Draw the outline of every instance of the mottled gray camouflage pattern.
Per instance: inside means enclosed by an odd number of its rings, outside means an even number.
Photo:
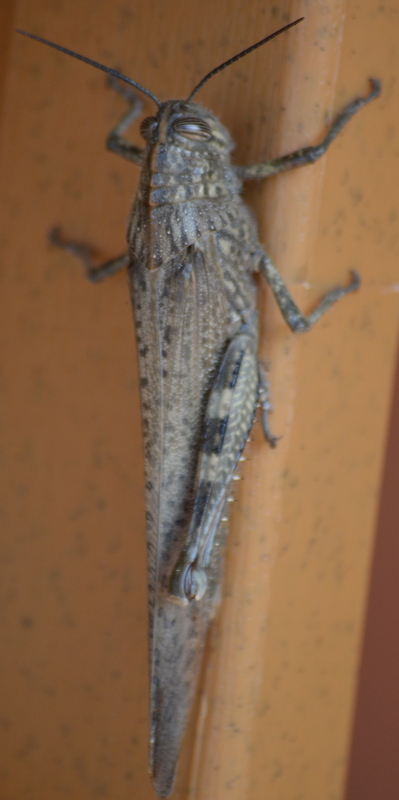
[[[230,163],[231,140],[228,132],[214,116],[195,104],[168,102],[159,112],[156,126],[142,158],[143,166],[138,194],[130,218],[128,237],[131,256],[130,275],[138,346],[145,458],[151,653],[151,759],[154,784],[161,796],[170,793],[175,765],[196,683],[206,632],[220,595],[224,525],[221,521],[231,478],[251,427],[258,396],[257,327],[253,273],[259,261],[260,247],[252,217],[239,196],[240,183]],[[172,129],[172,122],[185,117],[205,119],[213,132],[209,142],[188,141]],[[184,572],[191,564],[198,570],[184,581]]]
[[[253,218],[240,197],[241,180],[267,176],[318,160],[352,115],[380,93],[379,82],[372,79],[370,95],[350,102],[337,117],[322,142],[266,163],[234,168],[229,161],[233,143],[228,132],[214,115],[195,103],[174,100],[160,105],[157,116],[146,119],[140,128],[148,146],[141,153],[121,136],[135,114],[133,106],[107,140],[110,149],[142,166],[140,184],[128,226],[129,272],[137,335],[144,442],[149,585],[151,714],[150,759],[154,787],[162,799],[171,793],[181,743],[197,681],[207,629],[220,599],[227,500],[230,482],[249,433],[259,397],[265,435],[273,447],[277,442],[268,429],[269,394],[267,380],[257,362],[257,319],[253,273],[260,269],[268,282],[287,324],[296,332],[308,331],[333,303],[359,286],[359,278],[355,272],[348,287],[339,286],[327,293],[308,317],[294,303],[281,276],[259,243]],[[87,265],[88,275],[95,277],[91,266]]]
[[[132,106],[108,137],[107,148],[143,168],[141,178],[128,229],[129,252],[100,266],[94,264],[89,246],[64,239],[56,229],[51,233],[51,241],[82,259],[87,277],[96,282],[128,265],[137,335],[145,455],[150,624],[151,768],[154,786],[161,798],[168,797],[172,789],[177,759],[197,680],[207,629],[220,599],[226,515],[225,508],[230,482],[250,429],[258,399],[262,409],[262,428],[272,448],[277,443],[267,427],[270,407],[268,380],[257,362],[257,320],[253,272],[260,268],[290,329],[299,333],[309,330],[333,303],[359,286],[359,276],[353,272],[351,284],[328,291],[308,317],[303,314],[293,300],[280,274],[258,242],[255,223],[240,197],[240,181],[268,176],[313,162],[322,155],[352,115],[380,93],[379,82],[371,78],[371,93],[348,104],[334,121],[321,143],[262,164],[234,168],[230,163],[231,137],[215,116],[199,106],[182,100],[160,104],[157,116],[143,121],[141,131],[148,144],[144,152],[122,136],[138,114],[137,100],[124,92]]]

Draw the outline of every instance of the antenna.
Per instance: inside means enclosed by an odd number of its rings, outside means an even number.
[[[16,28],[16,32],[46,45],[84,62],[117,78],[133,86],[151,98],[159,108],[163,104],[155,95],[138,83],[127,77],[115,70],[61,46],[43,38]]]
[[[296,25],[305,18],[301,17],[285,26],[268,36],[231,58],[224,62],[207,74],[193,90],[187,99],[187,102],[190,102],[195,94],[199,91],[206,82],[216,74],[264,44]]]

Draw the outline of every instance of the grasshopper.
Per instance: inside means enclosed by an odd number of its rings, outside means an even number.
[[[149,600],[150,673],[150,768],[155,789],[161,799],[170,796],[180,747],[196,685],[207,630],[219,603],[230,485],[251,429],[257,404],[261,406],[264,435],[273,448],[277,441],[269,432],[268,413],[271,409],[268,382],[257,358],[258,331],[254,276],[259,270],[269,284],[286,323],[296,334],[306,332],[337,300],[358,288],[360,280],[354,271],[347,287],[339,286],[329,291],[307,317],[297,307],[277,270],[259,242],[254,220],[239,196],[243,181],[267,177],[318,160],[347,122],[359,109],[379,95],[380,83],[372,78],[370,93],[351,102],[338,115],[321,142],[267,162],[246,166],[232,166],[230,156],[233,144],[228,131],[211,112],[193,102],[193,97],[212,76],[302,20],[296,20],[220,65],[205,76],[186,99],[163,102],[138,83],[109,68],[32,34],[18,32],[88,63],[135,87],[154,101],[158,111],[140,124],[145,146],[142,150],[122,136],[141,111],[136,94],[123,90],[130,108],[107,138],[108,149],[141,167],[141,178],[127,228],[128,253],[97,267],[87,246],[63,239],[58,231],[53,232],[51,241],[82,258],[88,279],[97,281],[127,265],[135,320],[139,366],[145,465]]]

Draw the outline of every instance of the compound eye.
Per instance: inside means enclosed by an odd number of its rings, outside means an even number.
[[[212,135],[210,126],[204,120],[197,118],[188,118],[182,118],[175,120],[172,124],[173,130],[188,140],[202,142],[209,140]]]
[[[156,127],[158,123],[156,117],[147,117],[141,122],[140,129],[140,133],[143,138],[147,140],[149,139],[152,133]]]

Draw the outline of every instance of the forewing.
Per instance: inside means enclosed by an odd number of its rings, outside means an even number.
[[[171,602],[168,591],[173,569],[185,543],[194,501],[195,481],[200,445],[208,399],[222,359],[228,334],[228,308],[223,285],[223,272],[212,236],[187,249],[184,259],[173,259],[162,269],[151,271],[136,262],[131,269],[131,277],[139,356],[146,481],[151,653],[151,742],[154,783],[161,793],[171,786],[181,740],[194,690],[211,609],[206,603],[182,608]]]

